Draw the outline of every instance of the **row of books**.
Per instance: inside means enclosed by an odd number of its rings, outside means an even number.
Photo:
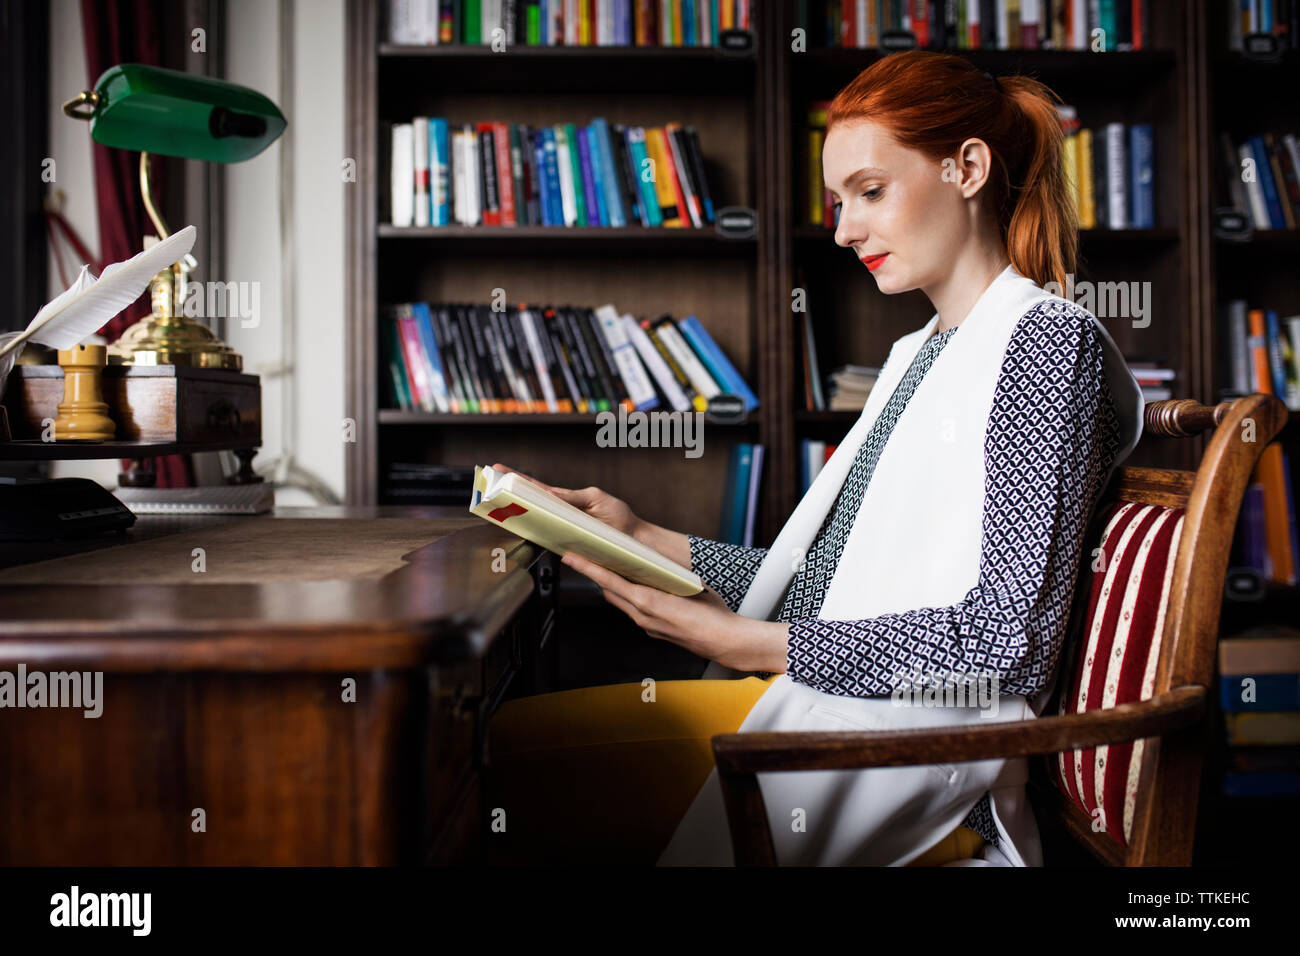
[[[631,127],[597,118],[583,128],[571,124],[537,127],[514,123],[483,122],[452,127],[445,118],[417,117],[410,122],[393,124],[391,132],[390,222],[395,226],[486,225],[602,226],[619,227],[630,225],[702,228],[714,223],[714,205],[696,128],[672,122],[660,127]]]
[[[1149,0],[939,0],[809,0],[800,7],[807,12],[801,24],[825,46],[863,48],[916,46],[932,49],[1040,49],[1112,51],[1139,50],[1150,46]]]
[[[581,46],[718,46],[723,30],[752,30],[752,0],[388,0],[388,38],[391,43],[420,45]]]
[[[391,462],[384,476],[382,503],[393,504],[457,506],[465,507],[472,498],[474,470],[473,466],[440,465],[416,462]]]
[[[1252,568],[1268,581],[1283,585],[1297,584],[1296,565],[1300,549],[1297,531],[1293,475],[1289,457],[1279,442],[1272,442],[1264,450],[1247,487],[1232,545],[1234,567]]]
[[[1280,318],[1278,310],[1250,308],[1247,299],[1233,299],[1223,304],[1221,311],[1222,330],[1226,343],[1227,366],[1223,370],[1224,387],[1219,398],[1225,398],[1261,392],[1278,396],[1292,411],[1300,411],[1300,356],[1296,353],[1300,345],[1300,314]]]
[[[757,397],[695,315],[678,321],[667,315],[639,320],[609,304],[594,309],[572,306],[493,309],[490,305],[415,302],[387,306],[382,313],[383,358],[389,371],[389,408],[446,413],[553,413],[631,410],[707,411],[709,399],[728,394],[742,399],[746,414],[759,406]]]
[[[818,439],[802,439],[800,443],[800,492],[801,497],[807,492],[815,478],[838,447],[838,443],[831,443]]]
[[[1278,624],[1261,626],[1221,640],[1218,645],[1218,682],[1220,707],[1223,714],[1229,757],[1222,788],[1228,796],[1300,796],[1300,629]]]
[[[1300,221],[1300,143],[1294,133],[1276,134],[1270,132],[1252,136],[1235,145],[1228,133],[1222,131],[1219,143],[1221,172],[1219,179],[1220,201],[1248,216],[1255,230],[1276,229],[1295,229]]]
[[[1134,124],[1108,123],[1093,129],[1082,128],[1074,106],[1062,106],[1057,108],[1065,135],[1063,160],[1077,211],[1079,228],[1093,229],[1149,229],[1155,226],[1154,199],[1154,138],[1151,124]]]
[[[1228,48],[1241,53],[1245,50],[1245,38],[1249,36],[1267,35],[1273,36],[1281,49],[1295,49],[1300,32],[1300,5],[1294,0],[1223,0],[1221,9],[1226,16]]]
[[[1233,546],[1237,566],[1252,567],[1271,582],[1296,585],[1300,551],[1291,460],[1277,441],[1266,446],[1257,464],[1243,502]],[[1223,333],[1227,341],[1228,361],[1221,398],[1260,392],[1279,396],[1291,410],[1300,408],[1300,381],[1295,344],[1300,341],[1300,315],[1280,319],[1277,310],[1250,308],[1247,300],[1235,299],[1223,304]]]

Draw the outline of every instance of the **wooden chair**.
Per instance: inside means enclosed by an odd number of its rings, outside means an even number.
[[[1287,408],[1274,396],[1255,394],[1210,407],[1191,400],[1157,401],[1146,405],[1144,437],[1187,437],[1214,430],[1197,471],[1118,467],[1096,505],[1090,524],[1057,684],[1041,717],[1027,721],[879,732],[743,733],[714,736],[713,745],[738,865],[775,865],[775,853],[756,773],[884,767],[1032,756],[1029,794],[1040,824],[1054,824],[1107,865],[1190,865],[1202,762],[1203,723],[1214,670],[1219,619],[1230,547],[1237,516],[1256,461],[1287,419]]]

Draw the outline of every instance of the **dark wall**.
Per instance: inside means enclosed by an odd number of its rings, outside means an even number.
[[[42,180],[42,162],[48,155],[48,81],[49,7],[40,0],[0,0],[0,128],[6,144],[0,151],[0,331],[24,328],[45,301],[48,250],[41,202],[47,186]]]

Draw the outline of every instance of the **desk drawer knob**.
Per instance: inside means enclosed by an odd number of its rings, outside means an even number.
[[[208,407],[206,418],[207,427],[211,429],[224,429],[237,434],[241,426],[241,417],[238,407],[222,398]]]

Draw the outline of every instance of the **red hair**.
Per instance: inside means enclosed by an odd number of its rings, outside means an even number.
[[[827,110],[827,132],[839,124],[870,120],[883,126],[897,141],[938,161],[955,155],[962,142],[974,136],[983,140],[992,152],[992,166],[984,191],[1015,271],[1044,286],[1052,280],[1066,286],[1066,274],[1075,272],[1078,248],[1077,213],[1063,164],[1064,136],[1055,106],[1061,99],[1043,83],[1025,76],[993,78],[961,56],[930,51],[913,50],[886,55],[864,70],[835,96]]]

